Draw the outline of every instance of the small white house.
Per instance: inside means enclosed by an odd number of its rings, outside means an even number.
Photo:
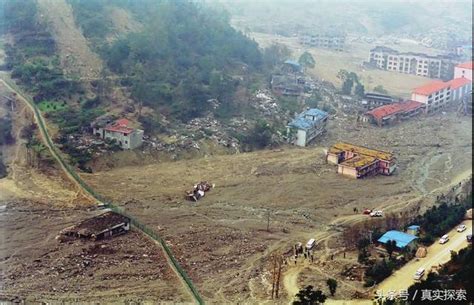
[[[129,127],[130,122],[126,119],[120,119],[105,126],[97,125],[93,127],[93,134],[103,139],[115,140],[119,146],[123,149],[133,149],[138,147],[142,145],[143,141],[143,136],[144,130],[136,129]]]
[[[287,130],[288,142],[292,143],[299,146],[304,147],[315,138],[320,135],[326,130],[326,126],[329,115],[325,112],[315,108],[309,109],[304,112],[300,114],[292,121],[287,125]]]

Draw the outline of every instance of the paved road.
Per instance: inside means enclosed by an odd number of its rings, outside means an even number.
[[[458,233],[455,228],[449,232],[450,240],[446,243],[442,245],[436,241],[433,245],[428,248],[428,255],[424,258],[414,259],[398,270],[391,276],[377,286],[374,291],[378,290],[382,291],[385,296],[389,290],[397,292],[401,290],[406,289],[415,282],[413,276],[418,268],[424,268],[426,273],[430,270],[430,268],[439,264],[443,264],[449,261],[451,256],[450,250],[458,251],[468,246],[466,235],[472,234],[472,221],[467,220],[463,222],[467,228],[464,232]]]

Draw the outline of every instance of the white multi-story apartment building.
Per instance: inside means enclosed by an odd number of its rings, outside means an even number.
[[[457,65],[454,70],[454,77],[457,78],[465,78],[470,80],[471,82],[472,80],[472,68],[473,62],[471,61],[472,62],[467,62]]]
[[[402,53],[390,48],[381,46],[378,46],[370,50],[369,63],[375,65],[377,68],[385,70],[409,74],[414,74],[420,76],[434,78],[440,78],[446,80],[452,79],[453,75],[453,69],[456,61],[450,56],[439,55],[437,56],[431,56],[426,54],[409,52]]]

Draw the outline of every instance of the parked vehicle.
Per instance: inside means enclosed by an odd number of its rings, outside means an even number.
[[[466,237],[467,241],[470,243],[472,243],[472,234],[468,234]]]
[[[446,235],[444,235],[440,238],[439,242],[440,244],[444,244],[449,241],[449,237],[447,233]]]
[[[466,230],[466,226],[463,224],[457,227],[457,232],[462,232]]]
[[[306,249],[309,250],[313,249],[313,246],[314,248],[316,242],[315,239],[311,239],[307,242],[306,247]]]
[[[365,209],[363,212],[364,215],[371,215],[369,214],[373,211],[370,209]]]
[[[381,211],[375,210],[369,213],[371,214],[368,214],[372,217],[381,217],[383,216],[383,212]]]
[[[419,268],[416,272],[414,276],[414,279],[417,280],[421,280],[424,275],[425,271],[425,269],[423,268]]]

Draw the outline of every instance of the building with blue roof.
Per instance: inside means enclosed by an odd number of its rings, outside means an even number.
[[[290,59],[287,59],[284,63],[284,64],[289,65],[294,69],[298,71],[301,70],[301,66],[298,61]]]
[[[399,249],[414,249],[416,246],[416,241],[419,237],[399,231],[394,230],[390,230],[381,236],[378,240],[379,243],[384,245],[390,240],[394,240],[396,243],[396,247]]]
[[[420,226],[418,225],[412,225],[407,228],[407,233],[413,235],[418,235],[418,234],[420,230]]]
[[[325,132],[328,118],[329,114],[319,109],[313,108],[305,111],[300,114],[293,120],[287,125],[287,133],[289,142],[299,146],[304,147],[310,142],[318,136]]]

